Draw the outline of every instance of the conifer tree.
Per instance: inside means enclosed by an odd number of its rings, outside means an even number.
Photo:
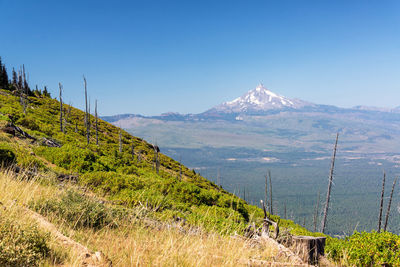
[[[43,95],[43,96],[47,97],[51,97],[51,96],[47,89],[47,86],[44,86]]]
[[[14,68],[13,67],[12,74],[12,83],[15,87],[17,85],[18,81],[17,73],[16,72]]]
[[[2,61],[0,56],[0,88],[4,89],[8,89],[9,83],[7,71],[4,64],[3,65]]]

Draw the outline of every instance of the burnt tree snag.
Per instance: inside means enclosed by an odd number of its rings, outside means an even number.
[[[386,176],[385,171],[383,175],[382,189],[381,194],[380,207],[379,211],[378,226],[377,232],[379,233],[381,229],[382,214],[383,208],[384,196],[385,182]]]
[[[96,145],[99,145],[98,132],[98,120],[97,105],[97,98],[95,101],[95,124],[96,140]]]
[[[272,182],[271,173],[269,169],[268,173],[269,179],[269,191],[270,201],[269,205],[270,203],[269,208],[270,208],[269,212],[272,216],[273,212],[273,203],[272,188]]]
[[[91,143],[90,142],[90,130],[89,113],[88,107],[87,94],[87,82],[85,76],[83,76],[84,81],[85,97],[85,126],[86,130],[87,144]]]
[[[62,94],[62,90],[63,88],[61,83],[59,83],[59,92],[60,108],[60,131],[64,133],[63,122],[63,105]]]
[[[331,164],[329,179],[328,188],[325,205],[323,218],[321,224],[321,228],[320,232],[324,233],[325,230],[327,217],[329,206],[330,197],[333,179],[333,175],[335,159],[336,155],[337,145],[338,141],[339,133],[336,134],[336,139],[334,147],[332,159]]]
[[[388,220],[390,213],[391,206],[393,194],[397,180],[397,179],[396,177],[393,183],[390,196],[387,210],[386,214],[384,227],[384,231],[386,231],[387,226],[388,222]]]

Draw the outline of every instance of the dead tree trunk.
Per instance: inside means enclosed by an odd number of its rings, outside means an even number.
[[[136,159],[135,158],[135,151],[134,142],[132,139],[131,148],[132,160]]]
[[[120,128],[119,130],[119,152],[121,155],[122,151],[122,133]]]
[[[220,179],[220,170],[218,167],[217,174],[217,185],[220,186],[221,186]]]
[[[98,134],[98,120],[97,105],[97,98],[95,101],[95,123],[96,139],[96,145],[99,145]]]
[[[179,178],[181,182],[182,180],[182,168],[181,159],[181,155],[180,157],[179,164],[180,168],[179,173]]]
[[[270,203],[270,207],[269,205],[270,209],[269,212],[272,216],[273,212],[273,202],[272,187],[272,182],[271,173],[272,172],[268,171],[269,181],[269,189]]]
[[[64,112],[63,121],[63,130],[65,134],[66,132],[67,126],[69,122],[70,114],[71,116],[72,105],[73,104],[69,103],[68,107],[65,111],[65,105],[63,111]]]
[[[90,142],[90,132],[89,115],[88,107],[87,94],[87,84],[85,76],[83,76],[84,81],[85,97],[85,126],[86,130],[87,144],[91,143]]]
[[[329,206],[330,197],[333,179],[334,166],[336,154],[338,139],[339,133],[337,133],[333,153],[330,171],[329,179],[328,188],[325,206],[324,211],[324,213],[321,225],[321,232],[324,233],[326,224],[327,217]]]
[[[284,203],[284,219],[287,219],[287,209],[286,200]]]
[[[396,177],[393,183],[390,196],[387,210],[386,214],[384,227],[384,231],[386,231],[387,226],[388,222],[388,220],[390,213],[391,206],[393,194],[395,187],[397,179]]]
[[[264,216],[264,220],[263,227],[261,235],[266,234],[269,236],[269,226],[272,225],[274,226],[275,230],[274,239],[277,239],[279,235],[279,218],[278,222],[275,222],[269,219],[268,216],[266,208],[264,202],[261,200],[260,200],[262,208],[263,208]]]
[[[153,145],[154,155],[154,162],[157,175],[159,172],[159,159],[158,154],[160,151],[159,147],[157,145]]]
[[[318,215],[319,209],[320,195],[320,191],[318,191],[317,197],[317,201],[315,206],[314,217],[313,222],[314,228],[314,232],[316,232],[317,227]]]
[[[27,104],[26,105],[25,93],[23,79],[22,71],[21,68],[18,72],[18,77],[17,82],[15,85],[20,96],[20,103],[23,109],[23,113],[26,114],[26,110]]]
[[[269,210],[269,206],[268,193],[268,171],[265,176],[265,201],[266,209]]]
[[[381,229],[382,213],[383,209],[384,195],[385,182],[386,176],[385,171],[383,175],[382,189],[381,194],[380,207],[379,211],[378,226],[377,232],[379,233]]]
[[[60,131],[63,132],[64,132],[63,127],[63,108],[62,91],[62,85],[63,84],[59,83],[59,92],[60,108]]]

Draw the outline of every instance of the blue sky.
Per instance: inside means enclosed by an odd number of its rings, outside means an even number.
[[[337,0],[333,1],[302,0],[250,1],[221,0],[217,1],[108,1],[0,0],[2,27],[0,38],[0,55],[9,69],[25,64],[31,85],[48,86],[52,94],[56,96],[58,81],[64,85],[65,101],[83,108],[83,73],[87,77],[89,93],[92,100],[98,99],[100,114],[136,113],[152,115],[170,111],[185,113],[199,113],[221,102],[231,100],[253,88],[260,82],[273,91],[291,98],[299,98],[316,103],[350,107],[356,105],[367,105],[392,107],[400,105],[400,1]]]

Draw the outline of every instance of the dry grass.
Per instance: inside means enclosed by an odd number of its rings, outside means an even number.
[[[143,223],[143,219],[125,219],[119,227],[115,228],[105,227],[99,230],[84,228],[72,229],[64,225],[56,225],[66,235],[94,251],[101,251],[113,261],[113,266],[234,266],[247,265],[250,259],[270,261],[283,261],[274,257],[277,253],[277,248],[273,246],[261,246],[254,244],[243,238],[227,236],[198,230],[192,231],[188,228],[171,227],[166,223],[159,223],[160,227],[150,227]],[[0,200],[7,209],[8,213],[15,212],[13,219],[23,221],[30,220],[19,207],[27,205],[30,201],[34,201],[44,197],[49,198],[56,197],[61,190],[65,190],[66,186],[62,188],[33,179],[29,180],[23,179],[23,175],[15,176],[12,172],[1,170],[0,175]],[[65,266],[79,266],[80,264],[75,252],[64,248],[54,238],[50,238],[49,246],[54,252],[52,258],[46,260],[42,265],[49,266],[57,265],[61,260]]]

